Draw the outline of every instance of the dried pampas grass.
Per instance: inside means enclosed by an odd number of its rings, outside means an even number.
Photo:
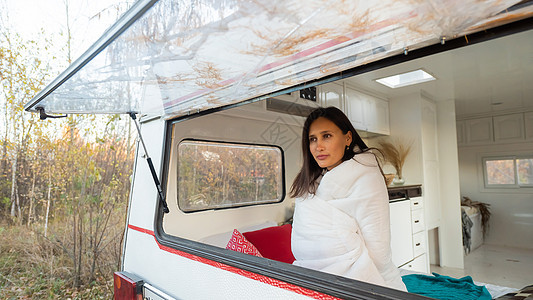
[[[379,149],[383,154],[385,162],[387,162],[392,165],[395,169],[399,178],[402,178],[402,169],[407,157],[411,150],[412,142],[405,144],[399,141],[394,143],[387,141],[378,141],[379,145]]]

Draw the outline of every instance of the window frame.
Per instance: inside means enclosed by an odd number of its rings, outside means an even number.
[[[488,189],[501,188],[509,189],[510,188],[518,188],[517,182],[516,161],[515,156],[484,156],[482,159],[483,178],[484,180],[484,187]],[[513,162],[513,172],[514,184],[489,184],[488,172],[487,167],[487,162],[490,161],[495,161],[498,160],[512,160]]]
[[[161,201],[155,210],[154,227],[154,236],[160,245],[168,248],[211,261],[282,281],[302,288],[339,298],[344,299],[424,299],[421,295],[407,293],[391,288],[376,285],[319,271],[241,253],[168,234],[164,231],[163,224],[164,213]],[[170,166],[170,159],[172,146],[173,128],[177,123],[242,105],[249,102],[236,104],[199,113],[195,115],[180,117],[165,121],[165,139],[162,147],[161,176],[163,184],[163,192],[166,193]]]
[[[177,159],[176,163],[178,164],[177,173],[176,191],[177,201],[177,206],[181,212],[186,214],[195,213],[212,210],[222,210],[240,208],[248,206],[265,205],[271,205],[280,203],[284,201],[286,197],[285,167],[285,154],[281,146],[269,144],[249,143],[230,141],[213,140],[203,139],[187,138],[183,138],[177,143],[175,151]],[[203,209],[185,210],[180,206],[179,195],[179,176],[180,172],[179,167],[179,146],[184,142],[202,142],[220,144],[229,144],[251,146],[256,146],[274,148],[278,149],[280,151],[281,161],[281,166],[280,170],[281,174],[281,193],[280,197],[277,201],[256,203],[246,203],[239,205],[230,206],[226,207],[218,207],[214,208],[212,207]]]
[[[482,163],[482,167],[484,188],[488,190],[501,189],[511,189],[516,190],[524,188],[533,188],[533,184],[520,184],[519,179],[518,171],[517,160],[524,159],[533,159],[533,154],[521,154],[517,155],[484,155],[481,157]],[[493,161],[496,160],[513,160],[513,168],[514,184],[489,184],[488,180],[487,161]]]

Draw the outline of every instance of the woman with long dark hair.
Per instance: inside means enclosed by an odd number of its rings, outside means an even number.
[[[302,137],[303,166],[295,179],[291,188],[291,196],[296,198],[292,237],[292,250],[296,260],[293,264],[367,282],[406,291],[398,269],[392,264],[390,242],[390,223],[388,195],[383,174],[375,156],[360,137],[344,113],[335,107],[314,109],[305,121]]]

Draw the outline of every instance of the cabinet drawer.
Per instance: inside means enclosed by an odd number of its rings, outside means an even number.
[[[415,197],[417,198],[412,198],[410,199],[411,203],[411,210],[414,210],[418,209],[423,208],[423,198],[421,197]]]
[[[427,262],[426,253],[422,255],[417,257],[412,261],[408,263],[401,267],[401,268],[406,270],[418,272],[429,273]]]
[[[413,249],[414,257],[416,257],[426,252],[426,245],[425,232],[423,231],[412,235],[414,236],[413,237]]]
[[[422,209],[417,209],[419,210],[414,210],[411,212],[412,218],[412,233],[417,233],[422,231],[425,229],[424,218],[424,210]]]

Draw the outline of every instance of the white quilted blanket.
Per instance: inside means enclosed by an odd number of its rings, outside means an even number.
[[[354,159],[346,161],[323,175],[315,195],[296,199],[292,236],[292,250],[296,260],[293,264],[300,266],[406,291],[398,270],[391,261],[390,238],[390,222],[387,190],[373,153],[357,154]]]

